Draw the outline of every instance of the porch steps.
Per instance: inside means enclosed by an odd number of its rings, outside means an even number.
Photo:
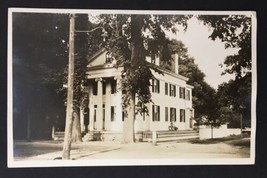
[[[97,141],[101,140],[101,132],[93,131],[95,132],[90,131],[92,132],[87,132],[82,138],[83,142],[93,141]]]
[[[180,141],[184,141],[193,139],[197,139],[199,138],[199,134],[198,131],[194,130],[186,130],[182,131],[157,131],[157,142],[163,142]],[[152,132],[150,131],[143,133],[143,141],[146,142],[151,142],[152,140]]]

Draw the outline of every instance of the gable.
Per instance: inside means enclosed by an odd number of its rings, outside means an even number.
[[[89,59],[89,63],[88,63],[87,67],[95,66],[104,65],[106,62],[106,55],[107,51],[105,50],[101,50],[98,52]]]

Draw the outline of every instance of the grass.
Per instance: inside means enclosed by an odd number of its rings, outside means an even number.
[[[250,139],[249,135],[243,134],[241,135],[235,135],[227,137],[219,138],[210,139],[200,140],[191,140],[190,143],[195,144],[214,144],[222,142],[224,142],[231,145],[236,146],[246,147],[250,147]]]
[[[226,143],[231,145],[235,146],[238,146],[248,148],[250,147],[250,139],[243,139],[239,140],[233,140]]]

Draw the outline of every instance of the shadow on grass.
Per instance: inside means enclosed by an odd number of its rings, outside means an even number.
[[[200,140],[193,140],[189,141],[190,143],[195,144],[214,144],[223,142],[230,145],[234,146],[249,147],[250,147],[250,136],[245,134],[241,135],[236,135],[227,137],[219,138],[210,139]]]
[[[248,148],[250,147],[250,139],[243,139],[239,140],[233,140],[226,143],[231,145],[235,146],[238,146]]]

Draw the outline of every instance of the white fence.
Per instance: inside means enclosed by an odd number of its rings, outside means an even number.
[[[219,127],[215,127],[211,128],[210,126],[200,126],[199,129],[199,138],[202,139],[204,139],[219,138],[226,137],[232,135],[240,135],[241,133],[241,129],[231,129],[227,128],[227,125],[222,125]]]

